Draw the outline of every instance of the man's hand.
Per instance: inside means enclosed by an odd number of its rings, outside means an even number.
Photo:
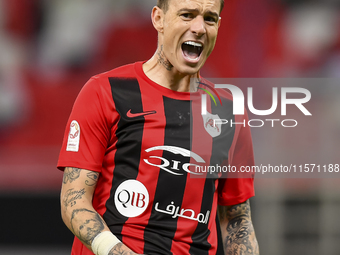
[[[122,243],[118,243],[120,244],[115,245],[111,250],[108,255],[140,255],[132,251],[126,246]]]
[[[250,206],[249,199],[245,202],[237,205],[229,206],[219,206],[218,210],[223,240],[224,249],[226,255],[259,255],[259,248],[251,218]]]

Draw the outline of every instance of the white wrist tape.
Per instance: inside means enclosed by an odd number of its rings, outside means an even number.
[[[121,242],[118,238],[109,231],[104,231],[97,235],[94,239],[91,246],[93,252],[97,255],[108,255],[108,254],[113,247],[117,244]]]

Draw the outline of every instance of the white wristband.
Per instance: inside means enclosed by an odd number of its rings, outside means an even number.
[[[92,243],[91,247],[93,252],[97,255],[108,255],[108,254],[113,247],[117,244],[121,242],[118,238],[109,231],[104,231],[97,235],[92,242]]]

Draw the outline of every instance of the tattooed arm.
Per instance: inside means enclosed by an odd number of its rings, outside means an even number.
[[[91,246],[93,239],[100,233],[104,231],[110,231],[103,219],[94,209],[92,205],[92,198],[99,175],[99,173],[77,168],[69,167],[65,168],[61,193],[61,212],[63,221],[66,225],[73,233],[86,247],[92,251]],[[135,255],[136,253],[132,252],[128,247],[121,243],[119,243],[113,247],[109,254],[110,255],[116,255],[120,254],[129,255]]]
[[[259,248],[251,218],[250,206],[249,199],[245,202],[237,205],[231,206],[219,206],[218,210],[221,227],[224,249],[226,255],[259,255]]]

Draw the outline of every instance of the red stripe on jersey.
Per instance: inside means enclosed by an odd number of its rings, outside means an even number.
[[[103,216],[107,208],[105,204],[110,197],[110,192],[112,185],[113,175],[113,171],[115,167],[115,161],[114,161],[116,150],[116,145],[115,141],[117,141],[116,133],[117,125],[113,125],[111,128],[109,144],[111,145],[107,149],[106,153],[103,160],[102,169],[93,198],[93,207],[99,214]],[[107,77],[105,76],[96,78],[100,84],[104,84],[103,86],[107,92],[108,96],[112,94],[110,84]],[[116,108],[113,100],[112,99],[110,104],[111,108],[106,115],[108,116],[112,115],[114,119],[119,119],[119,115],[116,111]]]
[[[215,222],[217,221],[215,220],[217,212],[217,204],[218,200],[217,193],[215,193],[214,196],[211,214],[212,216],[209,222],[209,228],[211,231],[211,232],[208,238],[208,242],[211,244],[214,244],[216,248],[214,249],[210,249],[209,251],[209,255],[215,255],[217,250],[217,245],[218,241],[216,225]],[[216,180],[215,183],[215,190],[219,189],[218,188],[218,180]]]

